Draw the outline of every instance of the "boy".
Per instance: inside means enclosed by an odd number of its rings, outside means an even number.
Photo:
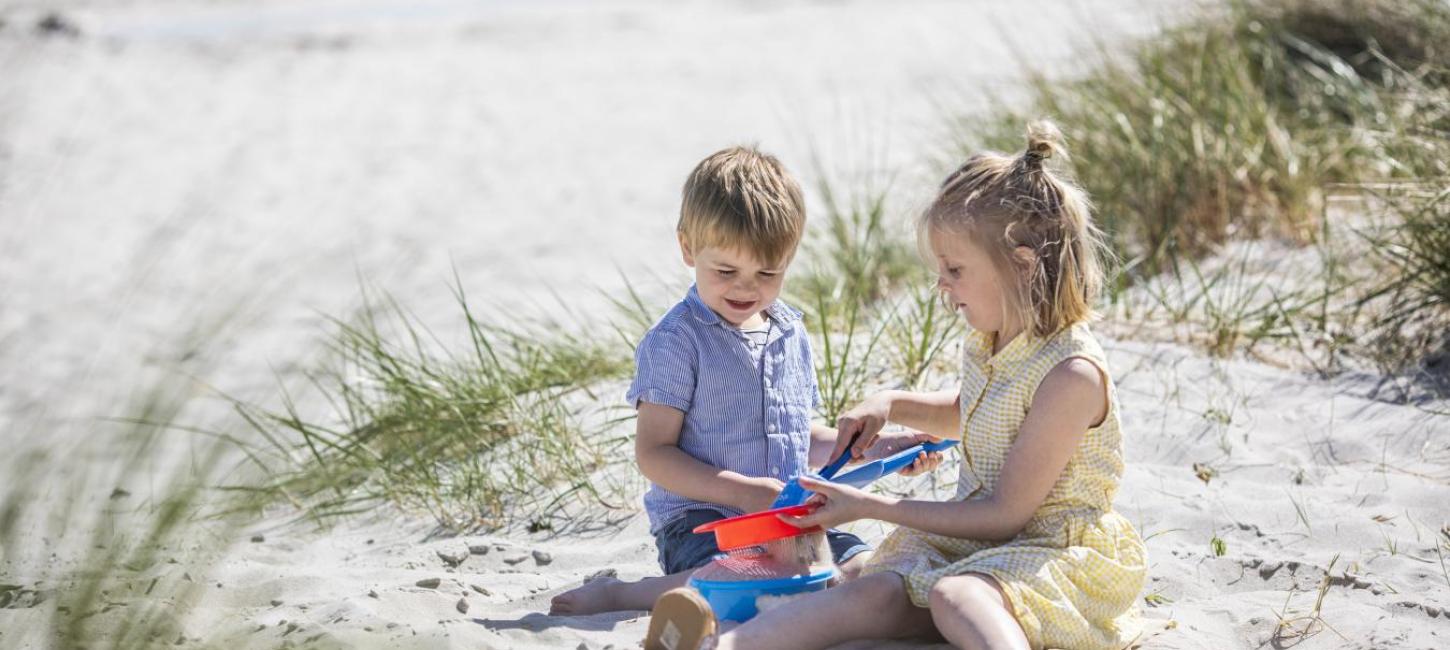
[[[801,188],[776,158],[751,148],[734,147],[717,152],[699,163],[685,183],[677,233],[684,264],[694,269],[696,284],[645,336],[636,350],[637,372],[625,398],[638,409],[636,449],[638,467],[652,484],[644,499],[665,576],[628,582],[602,577],[552,599],[550,614],[586,614],[604,611],[649,609],[662,592],[685,584],[691,572],[719,553],[713,534],[695,535],[691,530],[707,522],[769,508],[786,481],[828,462],[837,431],[811,421],[811,411],[820,404],[809,345],[800,312],[777,300],[806,222]],[[832,530],[827,539],[843,576],[854,576],[869,555],[869,547],[854,535]]]

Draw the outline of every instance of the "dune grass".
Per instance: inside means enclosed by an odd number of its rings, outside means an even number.
[[[805,270],[790,281],[788,298],[803,308],[813,340],[817,377],[823,404],[818,414],[829,423],[864,397],[868,389],[883,383],[880,373],[883,366],[890,367],[889,380],[905,387],[916,387],[960,331],[959,318],[940,302],[931,275],[918,253],[905,219],[892,211],[890,176],[855,173],[845,188],[832,180],[835,175],[818,164],[816,190],[825,206],[824,223],[803,245]]]
[[[1098,44],[1086,74],[1069,80],[1033,74],[1025,102],[999,101],[989,118],[951,117],[957,157],[986,148],[1014,152],[1022,148],[1022,126],[1035,117],[1050,117],[1070,136],[1071,171],[1096,202],[1096,214],[1123,263],[1108,300],[1118,309],[1127,290],[1161,274],[1187,291],[1160,286],[1158,306],[1173,322],[1207,330],[1198,340],[1214,354],[1232,354],[1273,339],[1301,349],[1317,369],[1335,371],[1334,356],[1359,328],[1400,331],[1407,317],[1441,322],[1445,315],[1443,267],[1448,244],[1433,235],[1441,191],[1448,187],[1445,142],[1449,135],[1450,5],[1434,0],[1242,0],[1197,15],[1123,51]],[[1342,230],[1328,223],[1327,198],[1332,192],[1373,199],[1377,188],[1430,187],[1420,194],[1395,190],[1393,235],[1371,242],[1381,262],[1375,270],[1337,259],[1325,238]],[[1252,277],[1226,269],[1210,277],[1196,262],[1232,241],[1259,238],[1320,247],[1327,255],[1316,276],[1284,292],[1282,278]],[[1401,338],[1401,361],[1414,364],[1444,342]],[[1331,350],[1327,354],[1311,353],[1310,345]],[[1135,320],[1131,307],[1117,315]],[[1370,199],[1368,211],[1386,203]],[[1263,286],[1235,284],[1244,279]]]
[[[577,337],[549,324],[514,320],[506,327],[481,320],[458,283],[455,293],[466,341],[461,352],[440,339],[395,300],[364,290],[365,304],[356,320],[334,320],[327,344],[330,361],[309,376],[309,403],[328,405],[324,415],[297,405],[286,391],[277,410],[234,400],[234,409],[266,443],[249,451],[254,462],[263,469],[266,479],[244,489],[302,506],[308,516],[322,520],[363,511],[385,502],[430,514],[445,529],[463,531],[521,522],[547,528],[559,506],[582,501],[614,507],[612,485],[591,479],[592,473],[622,456],[615,449],[624,440],[598,436],[599,397],[590,388],[628,373],[627,347]]]
[[[77,456],[55,456],[35,450],[8,459],[3,469],[8,479],[0,492],[0,560],[7,568],[0,583],[0,607],[21,624],[0,633],[0,644],[6,647],[145,648],[186,642],[186,620],[209,586],[199,579],[224,554],[244,523],[244,518],[220,515],[222,497],[212,488],[223,474],[230,445],[218,439],[200,441],[183,460],[167,459],[168,445],[161,440],[171,435],[191,396],[185,382],[167,380],[146,391],[124,417],[92,423],[93,437],[78,452],[97,455],[81,472],[66,472]],[[137,467],[155,468],[156,474],[138,482]]]

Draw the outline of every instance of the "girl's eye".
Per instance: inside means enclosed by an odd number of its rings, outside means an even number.
[[[954,279],[959,278],[960,274],[960,267],[948,267],[947,270],[948,274]]]

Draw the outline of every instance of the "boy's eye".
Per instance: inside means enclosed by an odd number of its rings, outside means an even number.
[[[777,276],[778,272],[763,271],[758,274],[762,277],[767,278],[773,278]]]
[[[721,269],[716,272],[723,277],[731,277],[735,275],[735,270],[729,270]]]
[[[957,279],[960,275],[960,267],[949,267],[946,269],[951,278]]]

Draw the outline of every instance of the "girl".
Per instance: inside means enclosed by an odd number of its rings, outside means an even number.
[[[819,648],[854,639],[932,636],[934,632],[960,648],[1122,648],[1133,641],[1138,631],[1134,605],[1147,573],[1144,546],[1135,528],[1111,507],[1124,467],[1117,400],[1103,352],[1086,325],[1101,281],[1098,233],[1090,221],[1088,200],[1078,187],[1043,167],[1046,158],[1065,154],[1057,128],[1045,123],[1029,127],[1027,150],[1018,156],[978,154],[948,177],[918,223],[918,235],[938,268],[938,289],[969,322],[959,390],[931,394],[889,391],[873,395],[840,418],[837,454],[860,431],[853,456],[870,447],[888,420],[933,435],[963,439],[958,495],[948,503],[897,499],[802,478],[819,509],[792,524],[831,526],[866,517],[898,524],[857,580],[767,610],[745,624],[718,635],[708,606],[690,589],[667,592],[657,603],[645,648]]]

